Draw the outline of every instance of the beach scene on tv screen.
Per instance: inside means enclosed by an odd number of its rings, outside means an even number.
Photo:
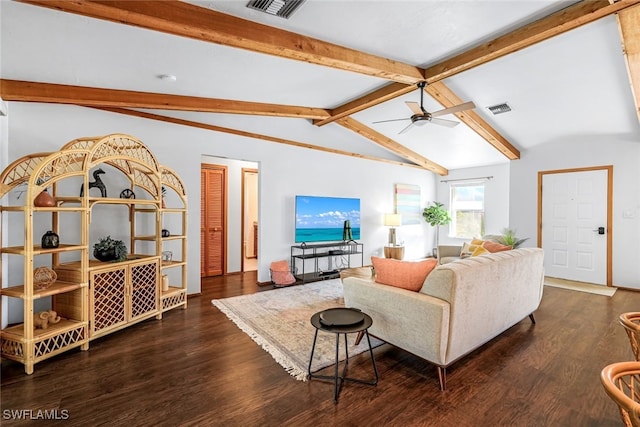
[[[296,196],[296,216],[295,239],[296,243],[308,242],[343,241],[344,222],[348,220],[351,226],[352,238],[357,241],[360,237],[360,200],[356,198],[342,198],[307,196]]]

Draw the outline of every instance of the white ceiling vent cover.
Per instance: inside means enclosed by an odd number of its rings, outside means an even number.
[[[248,8],[259,10],[269,14],[287,19],[300,7],[305,0],[251,0],[247,5]]]
[[[505,102],[505,103],[495,105],[487,107],[494,115],[505,113],[511,111],[511,107]]]

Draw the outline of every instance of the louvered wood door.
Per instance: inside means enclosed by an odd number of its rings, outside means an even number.
[[[226,232],[225,228],[226,184],[226,167],[209,165],[202,167],[201,176],[202,191],[201,196],[201,276],[214,276],[224,274],[225,254],[225,238]]]

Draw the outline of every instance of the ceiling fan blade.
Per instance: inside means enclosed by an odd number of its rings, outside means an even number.
[[[410,118],[400,118],[398,119],[393,119],[377,121],[372,122],[373,124],[389,122],[401,121],[410,120]]]
[[[413,128],[413,126],[414,122],[412,122],[398,133],[398,134],[402,134],[406,133]]]
[[[421,108],[419,104],[415,102],[407,101],[406,104],[411,110],[414,114],[421,115],[425,114],[424,113]]]
[[[475,108],[475,104],[472,102],[467,102],[462,104],[461,104],[448,108],[444,109],[431,113],[432,118],[433,117],[437,117],[448,114]]]
[[[459,122],[445,119],[436,118],[432,118],[430,121],[431,123],[451,128],[456,126],[460,123]]]

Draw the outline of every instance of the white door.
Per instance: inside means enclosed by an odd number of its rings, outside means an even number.
[[[545,251],[544,267],[546,276],[605,285],[607,281],[607,190],[608,170],[594,170],[588,171],[543,174],[542,183],[542,246]]]

